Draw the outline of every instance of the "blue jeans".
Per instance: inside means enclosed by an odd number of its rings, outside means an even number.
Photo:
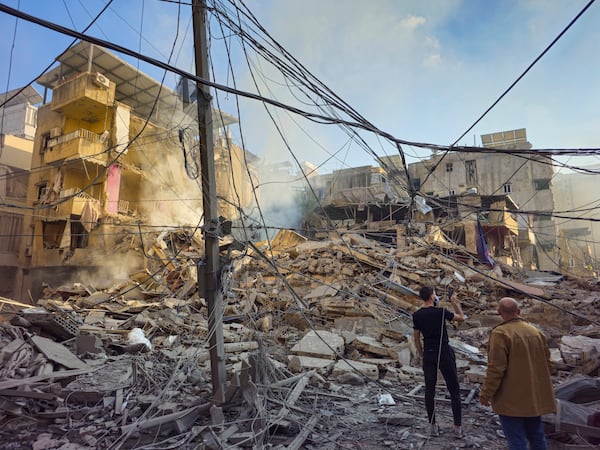
[[[541,417],[516,417],[499,415],[500,420],[508,445],[509,450],[528,450],[527,440],[528,441],[530,450],[547,450],[547,445],[543,429]]]

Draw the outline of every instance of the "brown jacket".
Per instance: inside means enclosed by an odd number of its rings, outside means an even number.
[[[481,397],[490,400],[494,412],[501,415],[517,417],[535,417],[556,411],[556,402],[550,374],[550,354],[545,337],[537,328],[520,318],[516,318],[502,323],[493,328],[490,336],[488,350],[488,365],[485,379],[481,392]]]

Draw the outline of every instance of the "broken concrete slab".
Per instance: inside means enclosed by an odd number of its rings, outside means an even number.
[[[470,368],[464,372],[466,376],[470,382],[483,384],[485,378],[486,372],[486,366],[474,365],[469,367]]]
[[[289,370],[293,373],[299,373],[306,370],[316,369],[323,374],[327,372],[334,364],[334,360],[330,359],[310,357],[306,356],[288,355],[288,366]]]
[[[417,423],[417,418],[413,415],[401,413],[391,413],[389,414],[378,414],[377,417],[378,422],[388,424],[386,425],[412,426]]]
[[[102,341],[100,338],[94,335],[89,335],[84,334],[77,336],[75,342],[77,354],[80,356],[88,354],[98,354],[104,352],[104,349]]]
[[[84,369],[88,368],[88,365],[82,361],[66,347],[49,339],[39,336],[34,336],[30,339],[42,353],[49,359],[71,369]]]
[[[350,372],[355,373],[357,372],[367,377],[375,380],[379,378],[379,370],[377,365],[369,364],[351,360],[340,360],[334,365],[331,377],[336,378],[345,373]]]
[[[390,348],[385,346],[378,341],[374,338],[370,336],[356,336],[352,343],[353,347],[360,351],[374,354],[379,355],[383,357],[389,357],[394,356],[394,351]]]
[[[338,292],[340,288],[339,282],[331,285],[324,284],[315,288],[303,297],[305,300],[309,300],[321,298],[326,297],[331,297],[335,296]]]
[[[295,345],[294,345],[290,351],[293,354],[301,356],[306,356],[318,358],[336,359],[338,354],[344,349],[344,340],[340,335],[324,330],[311,330]]]

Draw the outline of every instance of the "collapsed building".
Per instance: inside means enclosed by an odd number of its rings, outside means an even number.
[[[406,186],[396,185],[395,175],[381,168],[354,168],[313,180],[324,202],[310,217],[313,233],[308,237],[286,229],[267,242],[239,245],[223,240],[221,286],[225,304],[223,322],[228,380],[224,391],[215,392],[209,381],[209,314],[196,268],[203,254],[200,226],[200,198],[185,198],[187,211],[171,209],[184,170],[192,181],[197,170],[191,158],[197,143],[187,127],[195,121],[195,105],[101,48],[79,43],[60,56],[61,65],[38,80],[53,96],[40,109],[27,202],[36,214],[27,219],[21,253],[23,271],[18,291],[34,305],[3,298],[0,331],[0,419],[5,442],[35,448],[225,448],[335,448],[357,442],[367,449],[401,444],[401,448],[455,448],[456,442],[430,441],[423,433],[423,382],[412,342],[410,314],[419,307],[418,286],[454,287],[470,318],[465,327],[453,330],[453,345],[458,349],[463,402],[467,408],[468,445],[494,447],[494,417],[473,403],[485,372],[485,337],[496,322],[495,303],[503,294],[518,297],[526,318],[542,328],[551,343],[556,385],[598,375],[599,365],[597,280],[523,270],[537,267],[530,228],[520,226],[518,207],[509,188],[499,195],[481,190],[477,181],[462,192],[437,193],[406,202]],[[218,132],[217,174],[221,173],[221,214],[232,219],[251,200],[245,151],[232,145],[227,128],[235,119],[217,111],[213,116]],[[599,430],[586,422],[593,410],[546,419],[562,440],[595,439]],[[182,221],[180,227],[161,228],[165,216]],[[583,399],[565,395],[564,400],[581,405]],[[103,280],[100,267],[116,269]],[[93,276],[84,278],[80,269],[88,268]],[[484,239],[489,252],[479,251]],[[448,400],[438,391],[440,405]],[[585,403],[599,398],[587,395]]]
[[[494,416],[477,404],[477,394],[485,373],[487,334],[500,319],[494,312],[498,299],[509,294],[520,301],[524,317],[542,329],[550,342],[558,398],[563,402],[560,416],[545,418],[550,436],[565,444],[598,438],[599,429],[589,424],[600,389],[594,381],[599,369],[600,336],[597,309],[600,299],[595,281],[521,270],[500,262],[492,268],[480,262],[477,254],[442,237],[438,229],[422,237],[408,236],[398,247],[342,228],[316,241],[284,229],[273,240],[226,252],[231,260],[223,275],[224,312],[223,328],[227,384],[224,390],[215,392],[210,382],[208,309],[194,274],[178,255],[195,252],[195,244],[172,233],[146,236],[145,248],[163,249],[163,260],[144,250],[138,235],[114,253],[140,252],[155,276],[152,282],[136,273],[103,289],[91,281],[47,287],[34,306],[1,298],[3,320],[0,324],[0,420],[5,440],[9,432],[16,448],[71,448],[148,448],[153,446],[185,448],[260,448],[269,445],[290,448],[330,449],[360,444],[362,448],[456,448],[453,437],[429,438],[423,404],[423,379],[411,335],[411,314],[422,304],[415,291],[424,284],[433,284],[441,291],[454,286],[469,320],[451,332],[451,345],[456,348],[467,437],[460,445],[501,449]],[[449,419],[443,387],[436,394],[440,420]]]
[[[202,204],[199,183],[197,124],[197,106],[101,47],[80,41],[58,57],[60,64],[36,81],[45,88],[44,99],[51,96],[38,110],[37,128],[31,164],[33,168],[29,181],[26,204],[35,213],[24,220],[20,252],[20,262],[14,290],[17,298],[26,299],[41,295],[40,286],[49,279],[66,280],[75,273],[87,270],[97,275],[99,268],[107,269],[108,278],[144,269],[143,261],[134,253],[117,261],[106,261],[116,247],[151,228],[172,224],[191,227],[186,232],[193,236],[201,227]],[[247,206],[250,201],[248,183],[252,173],[253,155],[234,145],[227,130],[237,119],[221,111],[213,111],[213,122],[216,132],[217,182],[222,190],[218,213],[232,221],[241,214],[232,204]]]
[[[557,270],[559,258],[556,227],[552,217],[554,202],[552,187],[553,167],[552,161],[542,156],[530,155],[523,159],[502,152],[510,150],[527,150],[532,148],[524,128],[487,134],[481,136],[483,147],[495,152],[471,153],[466,156],[460,153],[434,154],[427,160],[408,165],[408,173],[414,190],[421,192],[429,198],[434,198],[475,193],[482,195],[509,195],[520,208],[538,213],[517,216],[522,243],[530,242],[528,249],[521,245],[521,257],[528,268],[542,270]],[[398,155],[381,158],[392,167],[401,167]]]

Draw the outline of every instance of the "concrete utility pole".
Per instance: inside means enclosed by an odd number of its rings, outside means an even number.
[[[197,82],[197,99],[200,147],[200,157],[204,218],[205,266],[198,273],[199,292],[204,292],[208,307],[208,316],[211,369],[213,393],[223,392],[226,383],[225,358],[222,321],[223,313],[222,295],[219,284],[219,269],[218,226],[215,172],[214,167],[213,130],[210,88]],[[196,75],[201,78],[209,79],[206,19],[206,7],[205,0],[193,0],[192,5]]]

